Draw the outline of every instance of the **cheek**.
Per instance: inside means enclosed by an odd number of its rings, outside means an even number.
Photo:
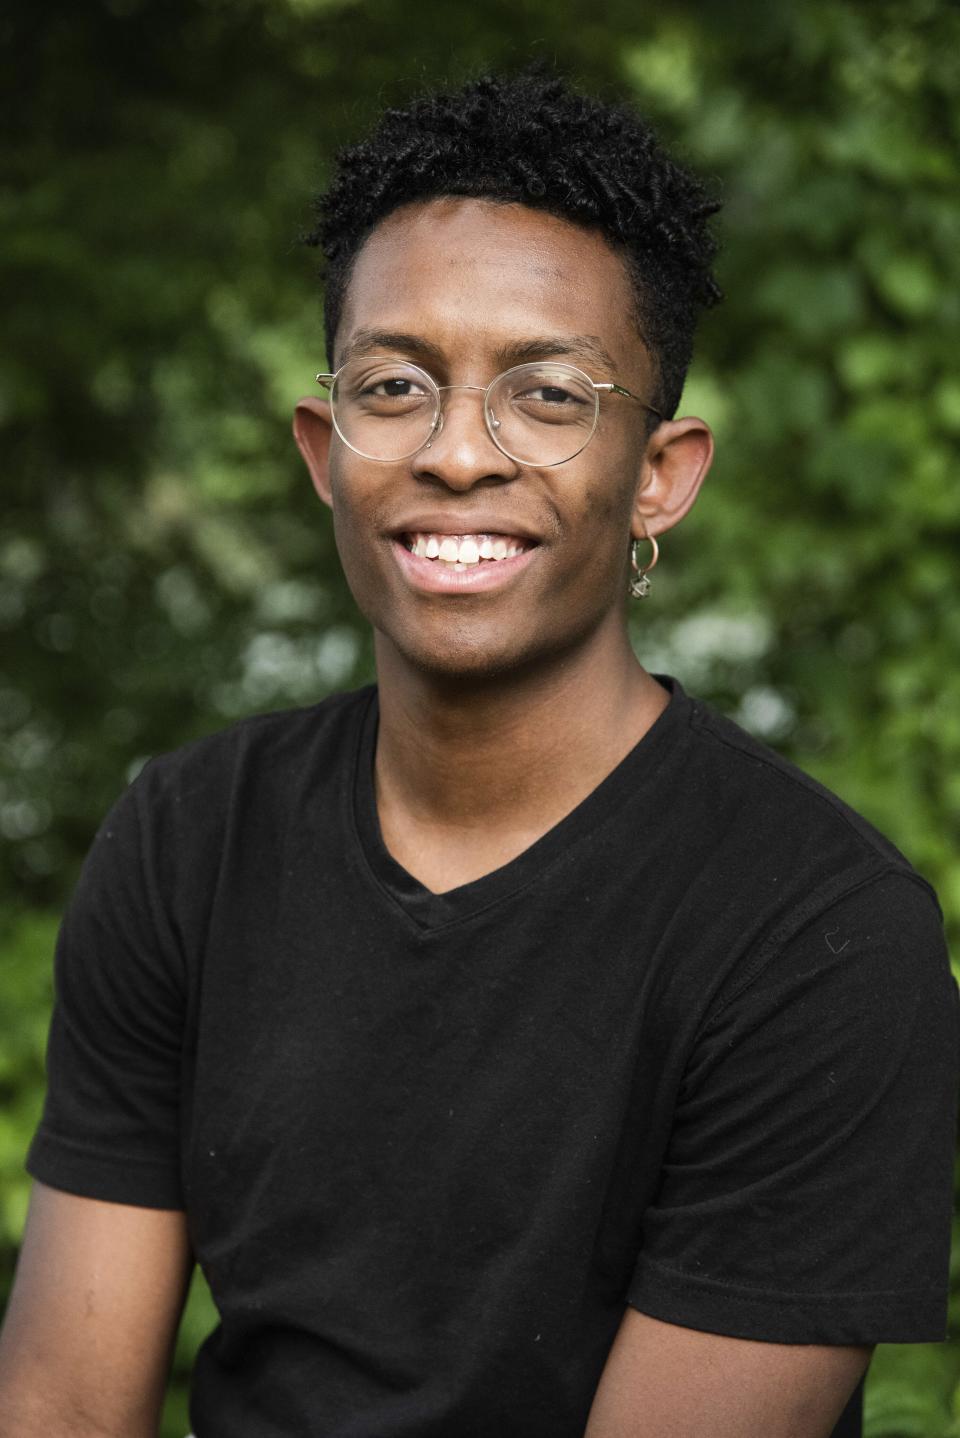
[[[340,560],[352,588],[354,588],[357,566],[353,559],[357,548],[357,542],[361,527],[355,512],[342,490],[335,485],[332,489],[332,510],[335,541]]]
[[[579,533],[580,541],[575,547],[579,556],[578,566],[572,580],[579,603],[597,603],[603,608],[625,588],[625,575],[628,565],[634,495],[634,486],[612,481],[609,471],[605,475],[593,476],[582,488],[582,503],[578,506],[573,528]]]
[[[577,526],[582,532],[590,534],[592,542],[600,552],[619,551],[628,545],[634,498],[634,486],[616,478],[607,471],[602,475],[593,474],[581,488],[582,500],[578,507]]]
[[[630,506],[626,496],[612,491],[608,487],[598,486],[588,493],[589,513],[594,521],[602,526],[606,532],[629,523]]]
[[[334,527],[338,548],[343,556],[345,547],[351,549],[361,542],[368,542],[378,531],[376,518],[377,500],[377,486],[357,470],[340,452],[330,461],[330,481]]]
[[[628,543],[638,479],[642,467],[644,450],[638,447],[633,433],[626,429],[613,427],[608,421],[606,427],[598,431],[590,445],[578,459],[578,469],[570,474],[572,493],[580,496],[577,506],[577,522],[593,531],[600,531],[614,539],[622,532],[624,548]]]
[[[376,596],[382,588],[382,576],[378,574],[378,546],[376,539],[379,532],[375,517],[375,494],[369,485],[360,482],[359,476],[351,473],[348,465],[331,463],[331,492],[334,535],[342,568],[352,594],[360,609],[368,618],[372,618],[371,609],[376,607]]]

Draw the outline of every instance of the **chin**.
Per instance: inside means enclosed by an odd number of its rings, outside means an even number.
[[[419,673],[425,679],[439,683],[480,684],[497,680],[530,678],[583,643],[584,635],[579,632],[575,635],[504,633],[504,626],[483,626],[481,633],[445,624],[442,632],[434,636],[423,632],[413,634],[381,631],[382,638],[408,668]]]
[[[391,638],[390,643],[401,655],[407,666],[434,680],[478,681],[491,680],[522,670],[535,661],[532,655],[512,649],[507,651],[502,644],[481,644],[401,645]]]

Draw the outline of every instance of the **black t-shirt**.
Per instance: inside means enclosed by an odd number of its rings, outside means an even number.
[[[152,1207],[182,1207],[222,1320],[197,1357],[190,1417],[199,1438],[579,1438],[625,1304],[680,1325],[766,1341],[833,1344],[937,1340],[944,1336],[958,1042],[957,1000],[934,896],[897,851],[839,800],[673,684],[673,700],[645,738],[576,809],[514,861],[443,896],[430,893],[391,859],[378,832],[372,777],[378,703],[373,689],[246,721],[149,763],[102,824],[60,932],[47,1106],[27,1164],[38,1180],[73,1193]]]

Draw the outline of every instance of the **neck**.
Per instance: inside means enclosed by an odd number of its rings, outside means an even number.
[[[640,740],[669,702],[665,690],[638,664],[624,628],[601,643],[555,659],[534,671],[479,678],[436,676],[415,669],[378,635],[377,664],[380,687],[380,723],[376,762],[377,796],[385,833],[401,820],[442,832],[535,836],[553,825],[591,792]]]

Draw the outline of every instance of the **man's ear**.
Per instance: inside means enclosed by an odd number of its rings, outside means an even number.
[[[663,533],[679,523],[693,505],[713,458],[714,442],[710,427],[699,418],[688,417],[662,422],[650,436],[635,497],[632,533],[637,538]]]
[[[293,431],[296,442],[308,469],[314,487],[318,495],[328,506],[332,505],[329,471],[329,448],[333,430],[330,403],[315,397],[304,397],[297,402],[293,419]]]

